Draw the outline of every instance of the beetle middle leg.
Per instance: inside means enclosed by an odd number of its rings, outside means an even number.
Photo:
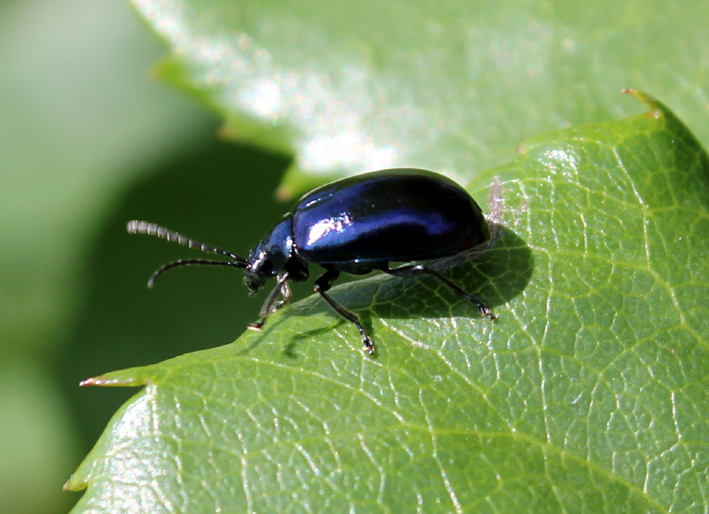
[[[407,278],[412,277],[420,277],[424,275],[429,275],[434,277],[438,280],[456,295],[468,301],[476,306],[481,314],[494,321],[496,318],[489,307],[477,298],[465,292],[465,291],[435,270],[423,265],[419,264],[417,265],[408,265],[397,268],[391,269],[387,267],[381,270],[388,274],[397,277]]]
[[[278,282],[271,292],[270,292],[259,313],[259,320],[246,326],[249,330],[260,331],[265,323],[267,318],[276,311],[288,303],[292,296],[290,288],[287,282],[288,278],[288,273],[278,276]],[[278,300],[278,295],[282,295],[283,300]]]
[[[373,340],[367,333],[358,316],[346,309],[325,293],[332,287],[334,282],[339,276],[340,272],[333,270],[328,270],[315,281],[315,291],[319,293],[326,302],[341,316],[354,324],[357,328],[361,336],[363,344],[363,350],[372,356],[375,352],[375,346]]]

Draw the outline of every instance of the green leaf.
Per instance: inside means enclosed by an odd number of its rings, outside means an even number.
[[[494,181],[504,229],[498,244],[475,261],[449,270],[448,276],[492,305],[500,320],[491,324],[431,280],[399,280],[377,275],[335,288],[332,296],[361,315],[379,345],[375,359],[361,353],[358,332],[314,296],[276,313],[262,333],[247,332],[233,344],[146,367],[112,373],[89,381],[92,385],[147,386],[118,413],[92,452],[65,487],[74,490],[89,488],[73,512],[121,512],[140,507],[143,512],[515,512],[704,512],[709,490],[709,394],[709,366],[707,304],[709,281],[709,159],[689,130],[662,104],[642,93],[634,93],[651,108],[648,113],[617,121],[576,127],[526,141],[520,158],[477,179],[471,189],[479,199]]]
[[[476,172],[507,161],[518,142],[532,135],[581,123],[600,122],[628,112],[616,92],[634,86],[653,92],[675,107],[705,141],[709,140],[706,87],[709,65],[706,55],[706,21],[709,17],[709,2],[672,2],[639,0],[580,2],[454,1],[432,4],[427,0],[338,2],[326,1],[132,0],[139,12],[174,51],[162,75],[181,87],[191,90],[226,119],[224,134],[296,156],[279,193],[285,198],[337,174],[412,165],[445,173],[460,180],[472,178]]]

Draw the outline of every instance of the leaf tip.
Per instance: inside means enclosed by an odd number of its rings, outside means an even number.
[[[72,475],[63,485],[62,488],[63,491],[72,492],[77,492],[85,489],[87,485],[85,481],[77,478],[76,475]]]
[[[98,377],[93,377],[91,378],[85,379],[79,382],[79,386],[82,387],[88,386],[97,385],[96,381]]]
[[[652,117],[659,118],[666,112],[666,108],[659,100],[645,92],[640,90],[630,88],[622,89],[623,93],[632,95],[637,99],[646,104],[650,110],[647,114]]]
[[[79,384],[80,387],[91,386],[118,387],[139,387],[147,384],[147,377],[140,375],[127,375],[122,371],[92,377],[82,380]]]
[[[104,375],[100,375],[102,376],[93,377],[82,380],[79,384],[80,387],[93,386],[118,386],[127,385],[124,380],[114,378]]]

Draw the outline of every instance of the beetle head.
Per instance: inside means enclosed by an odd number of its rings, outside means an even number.
[[[248,254],[248,263],[245,274],[244,281],[249,289],[249,294],[252,295],[256,294],[260,288],[271,278],[275,275],[273,266],[270,260],[262,242]]]
[[[290,215],[286,215],[263,239],[250,253],[247,260],[248,264],[246,268],[245,282],[252,295],[272,277],[286,275],[288,280],[296,282],[306,280],[309,275],[307,263],[296,254],[291,231],[291,220]]]

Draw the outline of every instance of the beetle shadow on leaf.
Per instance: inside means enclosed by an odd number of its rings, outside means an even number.
[[[326,333],[331,332],[334,325],[329,322],[326,326],[322,326],[303,331],[296,332],[291,330],[289,336],[283,339],[282,350],[283,355],[288,358],[294,360],[300,357],[299,353],[296,350],[299,344]],[[287,311],[284,311],[285,317],[281,319],[280,315],[274,315],[274,319],[270,319],[263,329],[252,335],[253,340],[249,344],[238,351],[237,355],[244,356],[250,353],[270,338],[269,332],[279,325],[280,321],[288,318]],[[298,314],[306,317],[310,313],[320,312],[322,309],[318,306],[312,305],[312,309],[308,307]],[[303,303],[314,304],[308,299],[298,303]],[[344,320],[335,320],[335,324],[339,322],[348,323]]]
[[[523,239],[510,229],[503,226],[497,226],[500,235],[493,246],[478,253],[465,262],[446,269],[439,270],[444,276],[491,308],[496,317],[499,309],[521,293],[530,281],[534,267],[532,252]],[[455,294],[433,277],[426,276],[419,278],[398,279],[391,276],[382,286],[375,298],[372,307],[372,315],[376,317],[399,319],[432,318],[455,316],[474,318],[482,318],[477,308]],[[355,310],[359,306],[352,305]],[[504,315],[500,316],[504,320]]]
[[[477,308],[465,300],[458,297],[432,276],[424,276],[420,278],[398,278],[378,273],[372,276],[334,287],[330,294],[337,302],[358,315],[367,330],[380,347],[385,341],[372,324],[372,319],[418,319],[447,318],[453,316],[471,318],[484,323],[490,323],[488,319],[483,319]],[[439,271],[469,294],[473,295],[489,306],[498,318],[497,323],[504,323],[505,314],[497,311],[522,292],[530,281],[534,268],[532,252],[524,240],[509,228],[498,225],[499,237],[493,246],[478,253],[463,263]],[[332,316],[333,321],[324,326],[293,334],[284,344],[283,352],[294,358],[297,354],[296,347],[301,343],[330,331],[336,327],[351,327],[352,344],[359,347],[360,337],[354,325],[338,316],[323,300],[314,296],[303,301],[294,303],[267,326],[272,329],[282,321],[296,317],[306,319],[325,312]]]

